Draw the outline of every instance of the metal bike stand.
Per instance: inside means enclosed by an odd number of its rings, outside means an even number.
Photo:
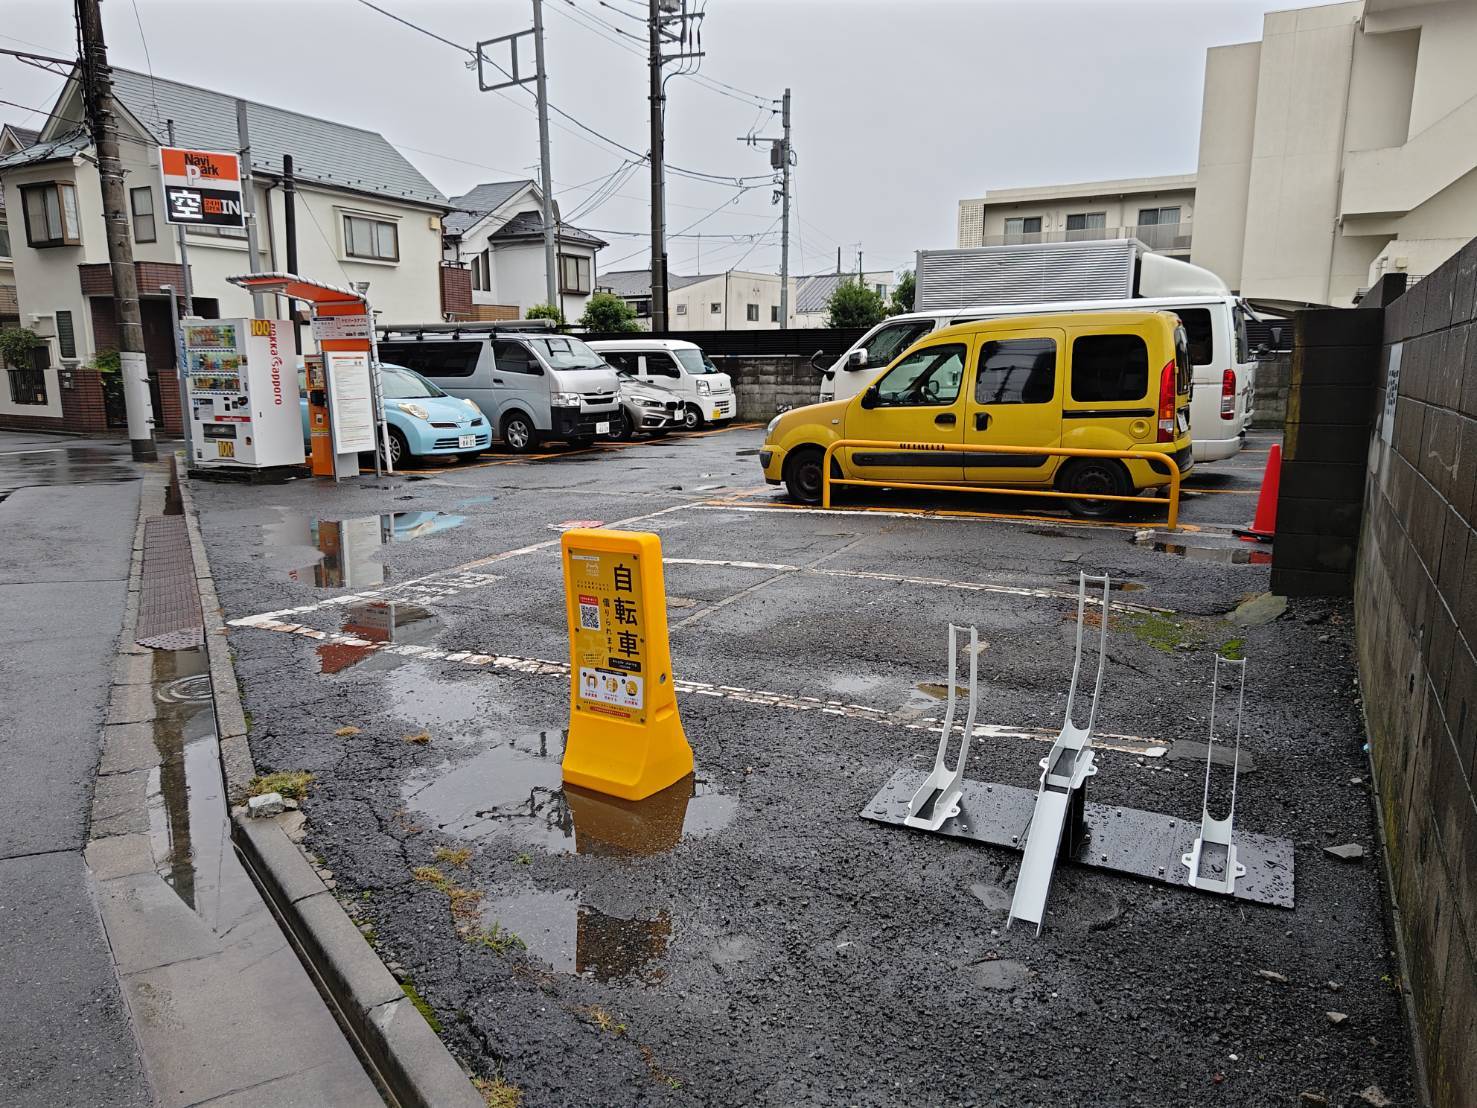
[[[1246,876],[1246,867],[1238,861],[1233,831],[1236,791],[1239,774],[1239,754],[1244,700],[1246,659],[1227,659],[1217,654],[1214,661],[1210,723],[1200,834],[1195,840],[1191,851],[1182,856],[1182,863],[1188,870],[1188,883],[1197,889],[1229,895],[1234,894],[1237,879]],[[1229,808],[1224,819],[1212,818],[1209,808],[1209,786],[1216,742],[1216,725],[1221,666],[1239,667],[1240,676],[1236,709],[1235,743],[1232,768],[1233,775]]]
[[[966,629],[950,623],[948,629],[947,705],[933,769],[910,801],[904,826],[936,832],[945,821],[960,814],[961,787],[976,718],[977,702],[978,634],[974,626],[969,627],[969,666],[968,707],[956,763],[952,770],[947,767],[946,756],[953,733],[956,710],[957,633]]]
[[[1039,936],[1057,858],[1075,856],[1085,836],[1086,780],[1097,772],[1090,743],[1104,676],[1109,615],[1109,575],[1091,576],[1080,572],[1074,665],[1063,727],[1048,756],[1040,761],[1042,772],[1006,927],[1018,921],[1034,924]],[[1088,581],[1103,583],[1097,671],[1087,725],[1081,728],[1074,722],[1074,706],[1082,659]]]

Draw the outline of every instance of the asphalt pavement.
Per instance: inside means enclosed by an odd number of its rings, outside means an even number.
[[[446,1042],[479,1074],[521,1089],[525,1104],[1296,1104],[1304,1091],[1341,1105],[1372,1085],[1398,1105],[1415,1102],[1408,1042],[1384,916],[1347,603],[1295,601],[1274,621],[1243,628],[1227,615],[1269,587],[1265,551],[1230,536],[1254,511],[1269,435],[1231,463],[1199,467],[1188,483],[1180,532],[1164,534],[1154,504],[1115,526],[1087,525],[1013,497],[852,493],[832,512],[794,506],[763,484],[755,455],[763,432],[750,428],[522,459],[499,457],[386,477],[265,487],[196,483],[202,529],[228,621],[258,769],[312,772],[307,840],[377,949],[436,1017]],[[982,696],[968,777],[1033,789],[1066,703],[1079,570],[1114,576],[1094,801],[1199,820],[1213,652],[1249,659],[1236,828],[1294,843],[1296,907],[1281,909],[1067,865],[1057,870],[1043,936],[1004,927],[1019,854],[863,820],[860,813],[896,769],[930,764],[946,681],[946,623],[977,626]],[[696,778],[641,806],[560,788],[559,760],[568,713],[567,642],[557,549],[563,527],[633,527],[661,535],[680,711],[697,759]],[[1360,843],[1363,861],[1338,861],[1325,846]]]
[[[6,982],[0,1013],[0,1105],[143,1105],[152,1103],[83,857],[102,725],[124,606],[139,499],[139,483],[127,460],[128,450],[62,439],[0,432],[0,678],[0,920],[0,981]]]

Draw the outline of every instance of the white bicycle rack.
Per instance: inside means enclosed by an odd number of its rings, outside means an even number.
[[[1047,757],[1040,761],[1042,772],[1006,928],[1018,921],[1034,924],[1039,936],[1057,858],[1074,856],[1084,834],[1085,782],[1097,772],[1090,743],[1104,678],[1109,610],[1110,577],[1080,573],[1074,665],[1063,726]],[[1074,720],[1075,697],[1081,669],[1089,581],[1102,583],[1097,670],[1086,727],[1079,727]]]
[[[1237,860],[1237,850],[1234,840],[1234,820],[1236,791],[1239,774],[1239,750],[1244,702],[1246,659],[1226,659],[1217,653],[1213,668],[1212,698],[1200,835],[1195,839],[1191,852],[1182,855],[1182,862],[1189,871],[1188,884],[1200,890],[1230,895],[1234,894],[1236,881],[1246,875],[1246,867]],[[1232,764],[1232,785],[1228,811],[1223,819],[1212,818],[1209,808],[1209,788],[1216,744],[1216,726],[1222,664],[1239,668],[1239,682],[1236,706],[1235,743]]]
[[[950,623],[948,629],[947,705],[933,769],[910,801],[904,826],[935,832],[948,820],[959,815],[963,779],[976,717],[978,694],[977,678],[979,643],[977,629],[969,626],[969,669],[968,706],[958,755],[953,769],[948,768],[946,758],[953,733],[957,702],[957,634],[967,629]]]

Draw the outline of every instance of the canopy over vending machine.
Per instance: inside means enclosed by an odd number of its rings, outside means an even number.
[[[204,321],[185,321],[182,325],[193,466],[204,468],[260,468],[301,465],[304,461],[303,437],[291,333],[285,321],[240,318]]]

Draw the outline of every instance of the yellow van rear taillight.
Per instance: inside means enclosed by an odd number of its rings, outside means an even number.
[[[1176,362],[1172,360],[1162,368],[1160,381],[1158,410],[1157,441],[1163,443],[1174,442],[1176,437],[1176,367]]]

